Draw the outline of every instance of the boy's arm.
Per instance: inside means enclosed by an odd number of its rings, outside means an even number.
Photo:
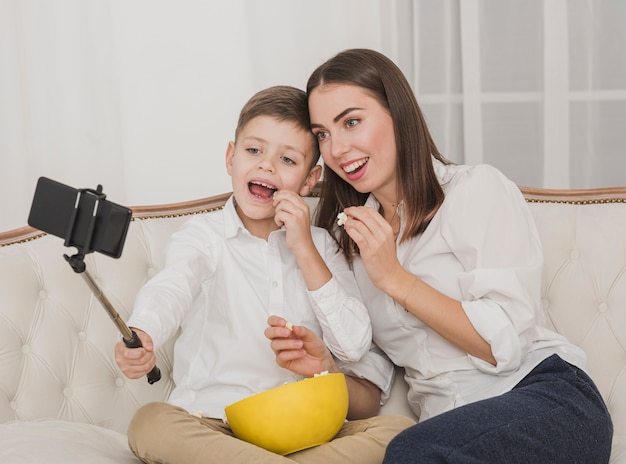
[[[309,205],[298,195],[288,191],[278,191],[275,196],[276,213],[275,218],[277,224],[285,227],[287,245],[293,253],[308,290],[311,304],[322,329],[324,342],[338,359],[348,362],[357,361],[368,352],[371,345],[372,330],[369,315],[363,303],[352,272],[344,256],[338,251],[332,238],[320,229],[316,231],[315,242],[312,234]],[[320,253],[319,249],[323,250],[324,256]]]
[[[275,221],[280,227],[285,226],[287,245],[294,255],[308,290],[313,291],[319,289],[332,278],[332,274],[315,246],[311,233],[310,210],[308,205],[297,193],[285,190],[277,191],[274,198],[275,211]]]
[[[350,372],[345,375],[349,394],[349,401],[348,420],[367,418],[379,413],[383,391],[379,386],[388,387],[391,383],[393,372],[393,367],[387,359],[372,351],[368,352],[361,362],[342,365],[343,369],[336,363],[332,355],[322,340],[306,327],[300,326],[294,326],[292,331],[285,327],[286,322],[283,318],[276,316],[271,316],[268,320],[269,327],[265,331],[266,337],[271,340],[270,344],[276,356],[276,362],[282,367],[304,376],[310,377],[325,371],[330,372]],[[377,366],[373,370],[370,366]]]

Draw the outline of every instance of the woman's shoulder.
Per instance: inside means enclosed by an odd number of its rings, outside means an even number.
[[[447,195],[454,193],[464,195],[472,193],[477,194],[483,193],[490,194],[500,191],[513,189],[517,190],[517,186],[497,168],[488,164],[481,164],[477,165],[449,165],[448,170],[448,178],[447,182],[443,182],[442,186]]]

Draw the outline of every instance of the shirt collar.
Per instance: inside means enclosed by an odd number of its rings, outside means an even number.
[[[243,223],[237,213],[235,207],[235,199],[233,194],[228,199],[224,206],[223,210],[224,218],[224,233],[226,239],[233,238],[237,235],[240,230],[245,232],[245,233],[249,234]]]
[[[238,215],[235,207],[236,205],[236,200],[233,194],[231,195],[226,202],[223,209],[224,219],[224,236],[226,239],[235,238],[240,231],[247,236],[252,236],[243,223]],[[277,232],[284,232],[284,227],[270,233],[270,238]]]

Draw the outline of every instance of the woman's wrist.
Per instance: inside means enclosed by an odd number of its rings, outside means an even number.
[[[386,293],[394,299],[399,304],[403,307],[406,308],[406,307],[411,295],[415,290],[419,281],[419,280],[416,276],[402,268],[403,271],[401,275],[397,275],[387,280],[388,282],[385,288],[380,288]]]

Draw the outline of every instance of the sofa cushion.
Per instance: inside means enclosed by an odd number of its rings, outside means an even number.
[[[136,464],[140,462],[128,448],[126,436],[121,433],[102,427],[84,423],[66,421],[54,419],[46,419],[34,421],[16,421],[0,424],[0,461],[4,464],[32,464],[37,463],[58,464],[83,464],[87,462],[91,464]]]

